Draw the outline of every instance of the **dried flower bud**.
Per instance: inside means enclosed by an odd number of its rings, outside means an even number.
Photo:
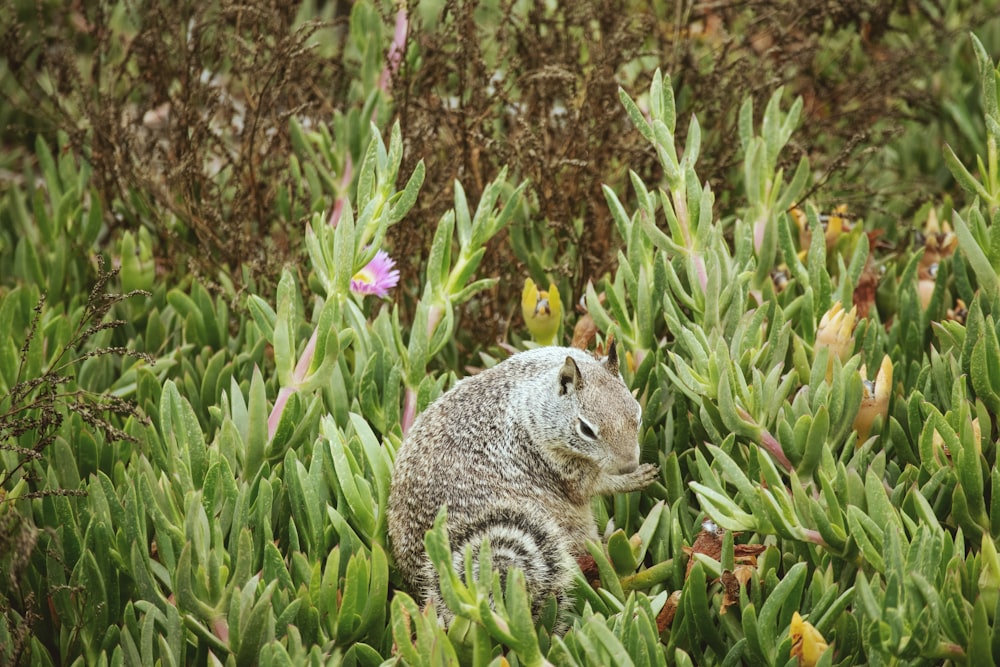
[[[596,337],[598,331],[597,327],[589,313],[585,313],[578,319],[574,328],[571,346],[579,349],[588,350]]]
[[[854,421],[854,429],[858,434],[857,447],[868,439],[873,425],[878,416],[884,421],[888,413],[888,403],[891,390],[893,369],[891,361],[886,354],[883,359],[875,381],[868,380],[865,365],[860,370],[864,385],[864,392],[861,403]]]
[[[927,310],[934,292],[939,265],[936,261],[926,267],[920,267],[918,270],[918,283],[917,290],[922,309]]]
[[[919,262],[918,271],[923,275],[932,265],[936,266],[945,258],[953,254],[959,240],[947,222],[939,223],[936,213],[932,208],[922,231],[918,236],[918,241],[922,240],[924,247],[924,253]]]

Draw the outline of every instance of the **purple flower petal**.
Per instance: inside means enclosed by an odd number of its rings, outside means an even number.
[[[362,295],[367,295],[371,294],[381,298],[387,296],[388,290],[396,286],[399,281],[399,271],[394,268],[395,262],[384,250],[379,250],[371,261],[352,277],[350,287],[353,292]]]

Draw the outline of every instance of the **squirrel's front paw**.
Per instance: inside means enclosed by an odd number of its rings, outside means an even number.
[[[605,474],[600,477],[593,492],[602,495],[635,491],[645,488],[658,477],[659,470],[657,466],[652,464],[642,464],[628,473],[610,474]]]
[[[624,493],[628,491],[637,491],[648,486],[660,474],[660,468],[650,463],[644,463],[633,471],[617,475],[608,479],[608,488],[603,490],[606,493]]]
[[[621,486],[621,491],[632,491],[644,488],[657,479],[659,472],[658,466],[653,464],[646,463],[639,466],[632,472],[619,476],[619,483]]]

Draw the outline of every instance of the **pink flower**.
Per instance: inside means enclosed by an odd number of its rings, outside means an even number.
[[[384,250],[379,250],[371,261],[352,277],[350,287],[353,292],[362,295],[373,294],[381,298],[387,296],[388,290],[396,286],[399,281],[399,271],[394,268],[395,262]]]

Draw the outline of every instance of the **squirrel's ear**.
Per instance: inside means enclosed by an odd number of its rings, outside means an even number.
[[[608,371],[617,376],[620,372],[619,360],[617,349],[617,343],[615,342],[610,345],[607,356],[604,363]]]
[[[578,366],[571,356],[567,356],[564,364],[561,368],[559,374],[559,395],[565,395],[570,392],[570,387],[577,391],[581,389],[583,385],[583,378]]]

